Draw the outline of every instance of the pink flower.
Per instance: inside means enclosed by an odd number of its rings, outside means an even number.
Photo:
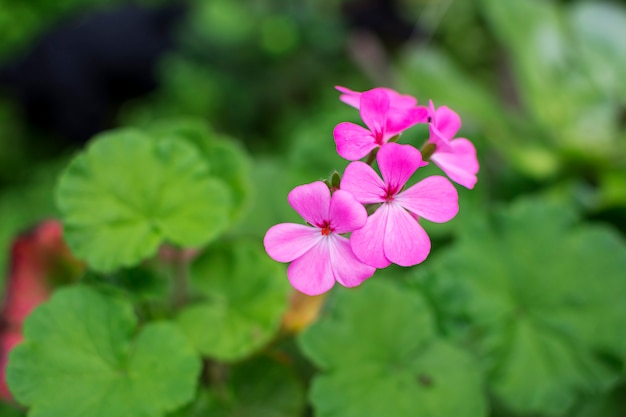
[[[477,174],[479,166],[474,145],[467,138],[459,138],[453,139],[460,128],[461,124],[460,117],[453,111],[446,106],[442,106],[435,110],[432,100],[430,103],[430,114],[431,120],[429,128],[430,132],[430,136],[428,143],[436,144],[436,149],[430,159],[438,166],[455,182],[469,189],[473,188],[477,181]]]
[[[383,268],[393,263],[403,266],[410,266],[418,264],[425,260],[431,248],[429,237],[417,221],[418,216],[434,222],[447,222],[458,213],[458,195],[456,189],[444,176],[431,176],[406,189],[402,190],[408,180],[422,163],[421,153],[411,146],[390,143],[378,151],[377,160],[382,176],[382,180],[370,166],[360,161],[350,163],[346,169],[341,182],[341,189],[350,192],[360,204],[381,204],[368,219],[364,227],[353,232],[351,236],[352,249],[357,257],[371,266]]]
[[[356,201],[352,195],[346,191],[338,190],[331,195],[327,186],[322,181],[299,186],[293,189],[288,196],[289,203],[304,219],[310,226],[300,224],[284,223],[273,226],[267,232],[264,239],[265,249],[271,258],[280,262],[292,262],[288,268],[288,278],[294,288],[308,295],[317,295],[328,291],[336,281],[347,287],[357,286],[374,274],[376,269],[359,261],[352,251],[349,240],[341,235],[361,228],[367,222],[367,213],[364,207]]]
[[[362,93],[354,92],[343,87],[336,88],[343,93],[341,97],[342,101],[359,109],[361,117],[368,129],[353,123],[345,122],[338,124],[333,131],[338,154],[347,160],[357,160],[362,158],[374,149],[387,143],[391,138],[412,126],[426,121],[428,112],[427,108],[417,106],[417,100],[411,96],[401,95],[393,90],[382,88],[376,88]]]

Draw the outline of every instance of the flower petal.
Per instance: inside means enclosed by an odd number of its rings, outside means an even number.
[[[391,107],[388,116],[385,131],[384,139],[387,140],[390,138],[419,123],[424,123],[427,121],[428,113],[428,109],[425,107],[401,108]]]
[[[359,109],[360,103],[360,99],[361,93],[359,92],[353,91],[345,87],[339,86],[335,86],[335,89],[342,93],[339,98],[343,102],[355,108]]]
[[[446,106],[441,106],[435,111],[435,115],[432,122],[436,127],[440,134],[449,140],[453,139],[461,126],[461,120],[457,113],[453,111]]]
[[[384,255],[388,260],[401,266],[412,266],[423,262],[429,254],[431,246],[429,237],[419,223],[405,210],[398,204],[393,203],[388,205],[389,206],[386,232],[384,238]]]
[[[338,190],[332,195],[329,212],[330,225],[334,232],[341,234],[351,232],[364,226],[367,221],[367,210],[355,199],[351,193],[343,190]]]
[[[329,220],[330,191],[326,185],[320,181],[295,187],[288,195],[288,200],[291,206],[310,224],[319,227],[323,227],[324,223]]]
[[[356,124],[348,122],[341,122],[334,128],[333,135],[335,140],[337,153],[342,157],[350,161],[361,159],[378,146],[376,143],[375,138],[370,131]]]
[[[352,194],[357,201],[363,204],[368,204],[377,203],[385,201],[385,186],[383,182],[376,172],[368,165],[363,162],[357,161],[349,164],[346,168],[343,176],[341,180],[340,188]]]
[[[410,95],[403,95],[392,89],[383,87],[379,88],[384,91],[388,94],[390,101],[390,106],[393,108],[409,108],[417,106],[417,102],[418,102],[416,98]]]
[[[464,138],[459,138],[450,142],[453,151],[450,153],[436,152],[431,156],[431,160],[437,165],[455,182],[469,189],[473,188],[478,180],[476,175],[479,170],[479,164],[476,155],[476,150],[473,144],[468,140]]]
[[[384,256],[384,242],[389,212],[389,204],[383,204],[369,217],[366,225],[362,228],[355,231],[351,234],[350,240],[352,249],[357,258],[368,265],[378,268],[386,268],[391,262]]]
[[[363,281],[371,277],[374,273],[376,268],[365,264],[358,259],[354,254],[351,248],[350,241],[344,237],[336,235],[332,235],[330,242],[330,252],[331,266],[335,280],[345,287],[352,287],[360,285]]]
[[[429,130],[430,134],[428,142],[436,145],[436,152],[442,153],[447,152],[454,152],[450,144],[450,139],[446,137],[438,131],[437,127],[431,123],[429,126]]]
[[[282,223],[271,227],[266,233],[264,240],[264,244],[266,251],[271,258],[279,262],[290,262],[299,257],[309,250],[323,238],[321,231],[316,228],[299,224],[287,223]]]
[[[375,136],[378,134],[383,136],[389,110],[390,100],[388,95],[382,88],[375,88],[361,94],[360,105],[360,114],[363,121]]]
[[[434,222],[445,222],[451,220],[458,212],[458,192],[449,180],[442,176],[432,176],[424,179],[401,193],[396,197],[395,202],[418,216]]]
[[[399,191],[422,163],[421,153],[417,149],[410,145],[400,145],[396,143],[388,143],[380,149],[377,155],[377,161],[385,184],[389,189]]]
[[[315,245],[311,249],[295,260],[289,266],[287,272],[288,278],[292,286],[299,291],[308,295],[319,295],[331,289],[335,282],[331,265],[329,239],[326,236]]]

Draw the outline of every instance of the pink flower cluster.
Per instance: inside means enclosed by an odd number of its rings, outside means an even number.
[[[338,123],[333,133],[338,154],[351,162],[346,167],[338,190],[321,181],[296,187],[288,196],[289,202],[308,224],[281,223],[272,227],[265,234],[264,243],[268,255],[278,262],[289,262],[288,277],[294,288],[308,295],[316,295],[326,292],[337,282],[347,287],[357,286],[372,276],[377,268],[384,268],[393,263],[403,266],[412,266],[423,262],[429,254],[431,246],[429,237],[419,222],[421,218],[438,223],[450,221],[458,213],[458,193],[449,180],[442,176],[430,176],[408,187],[407,183],[417,170],[432,161],[453,181],[469,189],[474,187],[479,167],[474,146],[468,139],[455,137],[461,125],[460,117],[446,106],[435,108],[431,100],[429,107],[418,106],[416,98],[385,88],[377,88],[361,93],[342,87],[335,87],[342,93],[339,100],[358,109],[366,127],[348,122]],[[419,123],[429,123],[429,135],[421,151],[408,144],[404,145],[396,143],[401,133]],[[380,175],[371,166],[375,159]]]

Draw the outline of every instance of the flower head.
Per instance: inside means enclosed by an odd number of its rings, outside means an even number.
[[[291,262],[288,268],[288,278],[294,288],[308,295],[317,295],[328,291],[336,281],[347,287],[357,286],[373,275],[376,269],[361,262],[353,253],[349,240],[340,234],[352,232],[362,227],[367,221],[366,209],[348,192],[339,189],[331,195],[327,186],[322,181],[299,186],[293,189],[288,196],[289,203],[304,219],[309,225],[286,223],[275,225],[268,230],[264,239],[265,248],[270,257],[279,262]]]
[[[358,202],[365,204],[380,204],[361,229],[354,231],[351,236],[352,248],[357,257],[368,264],[378,268],[383,268],[393,263],[403,266],[411,266],[422,262],[429,254],[431,245],[428,236],[416,219],[420,217],[436,222],[447,222],[458,213],[458,194],[453,185],[443,176],[431,176],[403,191],[405,184],[413,174],[422,164],[421,152],[411,146],[391,143],[380,149],[377,155],[377,160],[383,179],[368,165],[359,161],[350,163],[346,169],[341,182],[341,189],[350,192]]]
[[[428,110],[424,107],[417,106],[417,100],[411,96],[401,95],[393,90],[385,88],[377,88],[361,93],[341,87],[336,88],[343,93],[340,98],[346,103],[359,109],[361,117],[367,128],[348,122],[339,123],[333,131],[338,154],[347,160],[357,160],[362,158],[374,149],[384,145],[393,137],[412,126],[427,121]]]
[[[428,142],[435,145],[436,149],[430,159],[438,166],[455,182],[467,188],[472,189],[477,181],[477,174],[479,166],[474,145],[467,138],[454,138],[461,125],[460,117],[453,111],[446,106],[442,106],[436,109],[431,100],[429,112],[431,121],[429,126],[430,134]]]

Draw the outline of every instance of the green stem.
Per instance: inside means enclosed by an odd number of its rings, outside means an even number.
[[[374,162],[379,149],[378,147],[374,149],[368,154],[366,161],[365,159],[365,163],[371,166],[373,162]]]
[[[432,155],[433,155],[436,150],[436,145],[432,143],[427,143],[425,144],[424,144],[420,150],[420,151],[422,155],[422,160],[424,161],[428,161]]]

